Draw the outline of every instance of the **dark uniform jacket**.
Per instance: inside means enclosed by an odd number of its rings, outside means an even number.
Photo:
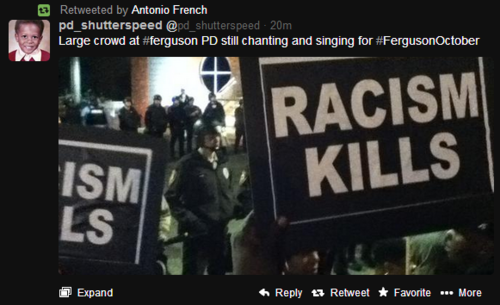
[[[153,104],[148,107],[145,117],[145,121],[147,129],[151,133],[156,133],[160,132],[163,133],[166,131],[168,123],[168,118],[167,114],[165,110],[162,106],[157,106]]]
[[[207,124],[211,124],[213,126],[225,126],[225,112],[223,107],[221,103],[217,101],[216,100],[215,104],[209,103],[205,109],[204,113],[203,114],[203,119]]]
[[[240,129],[244,129],[244,109],[240,106],[241,107],[237,107],[235,111],[235,127]]]
[[[201,109],[197,106],[194,105],[190,106],[191,105],[187,105],[184,107],[186,114],[187,120],[187,124],[189,125],[193,125],[201,116],[202,114]]]
[[[179,104],[180,105],[176,105],[169,107],[167,112],[168,114],[168,118],[171,128],[184,128],[186,124],[187,119],[185,110],[183,106]]]
[[[219,156],[217,169],[213,169],[212,164],[208,161],[196,150],[182,158],[179,162],[174,172],[170,178],[168,191],[165,196],[171,208],[173,215],[179,223],[181,231],[186,231],[193,234],[203,234],[209,232],[212,227],[226,223],[233,217],[235,205],[231,189],[231,178],[229,170],[226,165],[226,160]]]
[[[132,107],[128,109],[124,107],[120,109],[119,114],[120,125],[120,129],[124,131],[132,131],[136,132],[140,125],[140,121],[141,119],[139,114],[136,110],[136,109]]]

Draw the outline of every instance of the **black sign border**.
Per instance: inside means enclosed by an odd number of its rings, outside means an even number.
[[[292,223],[288,230],[286,242],[288,252],[294,252],[306,249],[327,249],[333,244],[339,245],[376,239],[395,237],[446,229],[458,226],[476,224],[494,219],[494,180],[492,184],[493,190],[491,194],[484,194],[466,198],[462,198],[451,201],[441,201],[428,205],[417,204],[412,206],[380,211],[371,211],[353,216],[345,215],[316,223]],[[280,216],[287,215],[277,215],[273,205],[268,203],[273,202],[273,181],[270,175],[271,169],[267,135],[267,127],[265,123],[266,114],[262,71],[261,66],[261,58],[249,57],[241,57],[240,61],[242,84],[245,103],[245,122],[247,130],[247,138],[254,209],[260,229],[264,231]],[[490,180],[492,175],[494,179],[493,154],[494,142],[492,121],[493,117],[493,66],[490,71],[484,72],[483,57],[478,57],[480,69],[481,83],[483,99],[482,103],[484,110],[488,112],[488,117],[485,116],[485,124],[489,123],[490,134],[487,143],[492,143],[488,146]],[[359,59],[359,57],[331,57],[327,60]],[[491,82],[489,88],[485,81],[485,73]],[[301,62],[299,58],[286,58],[291,61]],[[306,232],[325,232],[315,236]],[[409,220],[408,215],[420,215]],[[476,201],[477,205],[470,205],[471,200]],[[310,59],[318,61],[323,59],[310,57]],[[420,223],[421,219],[425,219],[425,223]]]
[[[133,264],[123,262],[62,256],[58,257],[58,263],[68,274],[87,275],[141,275],[151,274],[155,267],[156,261],[160,209],[164,189],[168,146],[165,141],[146,136],[125,133],[118,131],[101,129],[89,127],[59,126],[59,142],[64,141],[78,142],[111,147],[121,147],[133,150],[150,151],[150,171],[144,182],[149,184],[143,195],[143,199],[147,204],[142,206],[141,216],[144,222],[142,229],[141,243]]]

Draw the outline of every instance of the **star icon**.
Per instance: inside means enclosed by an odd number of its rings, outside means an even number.
[[[386,290],[384,286],[380,291],[379,289],[379,295],[380,293],[379,297],[387,297],[387,292],[388,294],[389,290]]]

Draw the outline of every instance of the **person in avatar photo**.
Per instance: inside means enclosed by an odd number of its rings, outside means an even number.
[[[41,49],[40,44],[43,38],[44,24],[43,20],[17,20],[15,23],[15,40],[17,41],[19,48],[9,53],[9,59],[12,61],[48,61],[50,58],[50,53]]]

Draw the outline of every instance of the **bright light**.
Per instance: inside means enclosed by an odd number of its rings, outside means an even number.
[[[150,90],[149,94],[151,98],[156,94],[162,95],[162,105],[172,105],[172,97],[180,95],[181,89],[185,89],[187,95],[193,97],[197,106],[204,110],[208,102],[208,96],[209,92],[202,82],[200,75],[200,67],[203,57],[152,57],[149,59],[150,83]],[[148,103],[152,103],[151,99]]]
[[[225,120],[226,126],[230,127],[234,127],[235,123],[235,117],[231,115],[227,115],[225,118]]]
[[[71,58],[71,79],[72,93],[74,97],[74,99],[76,103],[80,103],[81,99],[81,76],[80,65],[80,61],[78,57],[73,57],[75,58]]]

